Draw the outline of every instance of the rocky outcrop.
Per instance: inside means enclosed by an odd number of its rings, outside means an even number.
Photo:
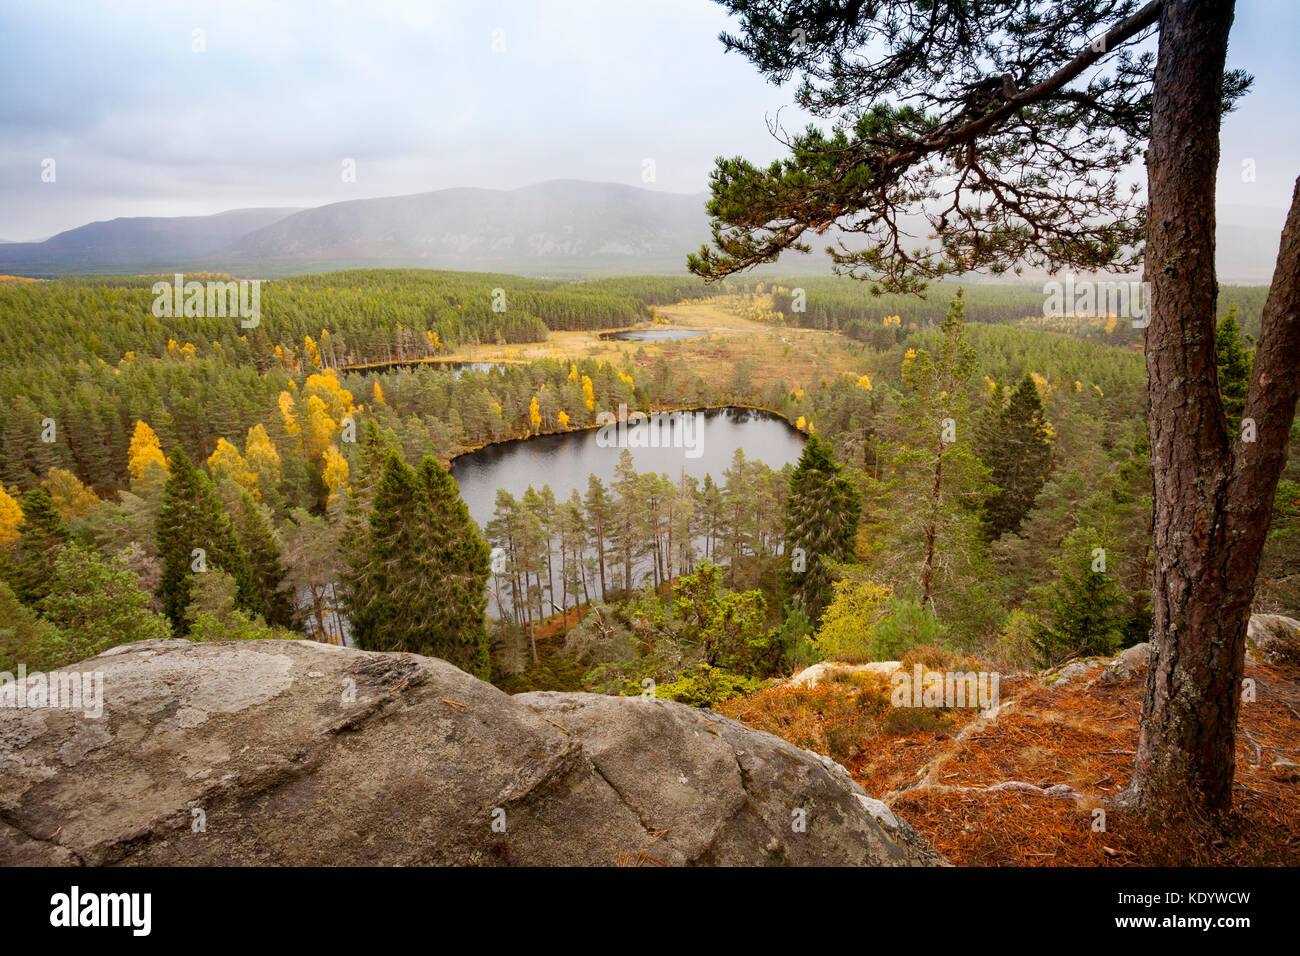
[[[1300,621],[1280,615],[1268,614],[1255,614],[1250,617],[1247,639],[1248,652],[1265,664],[1300,664]]]
[[[1106,658],[1093,657],[1074,660],[1056,669],[1049,670],[1040,675],[1043,682],[1051,686],[1062,686],[1083,678],[1092,676],[1094,671],[1107,665]]]
[[[811,688],[836,679],[857,674],[870,674],[888,677],[901,668],[902,664],[898,661],[872,662],[857,665],[839,662],[829,661],[811,665],[790,678],[788,686],[800,688]]]
[[[1140,670],[1150,665],[1151,649],[1150,642],[1142,642],[1120,652],[1114,660],[1110,662],[1096,679],[1103,683],[1113,683],[1124,682],[1134,679]]]
[[[439,660],[410,655],[370,653],[307,641],[260,641],[208,644],[172,640],[123,645],[69,669],[103,675],[103,716],[52,708],[0,708],[0,862],[12,864],[420,864],[615,865],[751,864],[924,865],[944,862],[906,823],[865,793],[838,764],[721,716],[663,700],[546,693],[509,696]]]

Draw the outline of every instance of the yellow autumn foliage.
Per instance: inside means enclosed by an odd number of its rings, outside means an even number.
[[[93,491],[81,482],[72,472],[52,466],[42,484],[49,493],[55,511],[66,521],[83,516],[99,505],[100,501]]]
[[[208,468],[213,478],[219,480],[228,479],[233,481],[256,498],[260,499],[260,491],[256,472],[252,470],[237,448],[224,438],[220,438],[214,451],[207,460]]]
[[[128,450],[128,469],[133,479],[138,480],[142,478],[149,467],[155,464],[167,472],[167,463],[156,434],[149,425],[142,421],[137,421]]]
[[[24,519],[19,502],[2,487],[0,487],[0,548],[6,549],[11,547],[17,542],[19,535],[19,530]]]

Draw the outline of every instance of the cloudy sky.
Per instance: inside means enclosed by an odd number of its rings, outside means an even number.
[[[739,55],[723,55],[717,34],[728,25],[723,9],[708,0],[461,0],[457,2],[226,0],[210,3],[5,1],[0,8],[0,239],[33,240],[94,220],[133,215],[193,215],[251,206],[299,206],[460,186],[511,188],[557,177],[612,181],[677,192],[701,192],[718,153],[767,160],[781,154],[763,122],[781,106],[786,126],[802,123],[788,107],[791,91],[767,85]],[[1289,0],[1240,0],[1229,61],[1256,74],[1257,87],[1225,124],[1219,201],[1279,208],[1286,206],[1300,162],[1296,99],[1300,84],[1300,4]],[[41,182],[47,159],[54,159],[55,182]],[[1245,160],[1254,161],[1255,182],[1242,181]],[[642,181],[647,159],[654,161],[654,183]],[[355,182],[343,181],[346,160],[355,163]]]

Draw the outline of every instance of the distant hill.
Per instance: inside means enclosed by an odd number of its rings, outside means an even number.
[[[687,252],[698,248],[709,236],[704,196],[667,193],[614,184],[559,180],[508,191],[458,188],[400,197],[346,201],[303,211],[243,237],[228,250],[232,259],[257,261],[326,260],[423,265],[439,268],[535,272],[557,267],[634,272],[681,271]]]
[[[93,223],[60,233],[40,243],[9,242],[0,249],[0,272],[21,273],[25,272],[76,273],[99,270],[115,271],[148,269],[192,262],[214,253],[250,232],[264,227],[298,211],[294,209],[263,209],[234,210],[208,216],[120,218]]]
[[[454,188],[406,196],[351,200],[308,209],[241,209],[206,217],[126,218],[89,224],[37,243],[0,244],[0,274],[45,275],[163,271],[186,268],[271,276],[347,268],[390,266],[498,272],[561,277],[685,272],[685,256],[710,238],[704,194],[679,194],[608,183],[556,180],[512,190]],[[1221,281],[1266,283],[1271,277],[1285,210],[1227,204],[1220,208],[1218,260]],[[787,254],[778,264],[758,270],[759,274],[826,273],[830,266],[823,249],[835,239],[834,233],[811,238],[814,255]],[[926,243],[924,221],[907,221],[918,245]],[[1042,281],[1027,273],[1024,281]]]

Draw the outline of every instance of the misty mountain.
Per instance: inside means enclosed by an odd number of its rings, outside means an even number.
[[[557,180],[512,190],[453,188],[406,196],[351,200],[308,209],[242,209],[205,217],[127,218],[89,224],[38,243],[0,244],[0,273],[42,275],[188,270],[270,275],[319,271],[326,268],[417,267],[575,277],[588,274],[684,273],[686,256],[709,238],[705,193],[679,194],[609,183]],[[1225,205],[1219,209],[1218,265],[1221,281],[1267,282],[1271,278],[1285,209]],[[823,273],[830,270],[824,248],[836,239],[834,232],[808,239],[815,251],[810,257],[791,252],[759,273]],[[924,221],[908,219],[905,227],[916,236],[915,245],[926,245]],[[1027,272],[1024,281],[1042,281]]]
[[[38,243],[8,242],[0,250],[0,271],[68,273],[95,270],[147,269],[188,263],[212,254],[252,231],[257,230],[298,211],[293,208],[255,208],[234,210],[209,216],[120,218],[92,223],[63,232]]]
[[[697,249],[709,236],[704,194],[683,195],[614,184],[561,180],[510,190],[455,188],[408,196],[340,202],[298,213],[243,237],[228,250],[232,258],[247,260],[371,260],[442,268],[499,271],[578,267],[633,272],[682,270],[686,253]]]

